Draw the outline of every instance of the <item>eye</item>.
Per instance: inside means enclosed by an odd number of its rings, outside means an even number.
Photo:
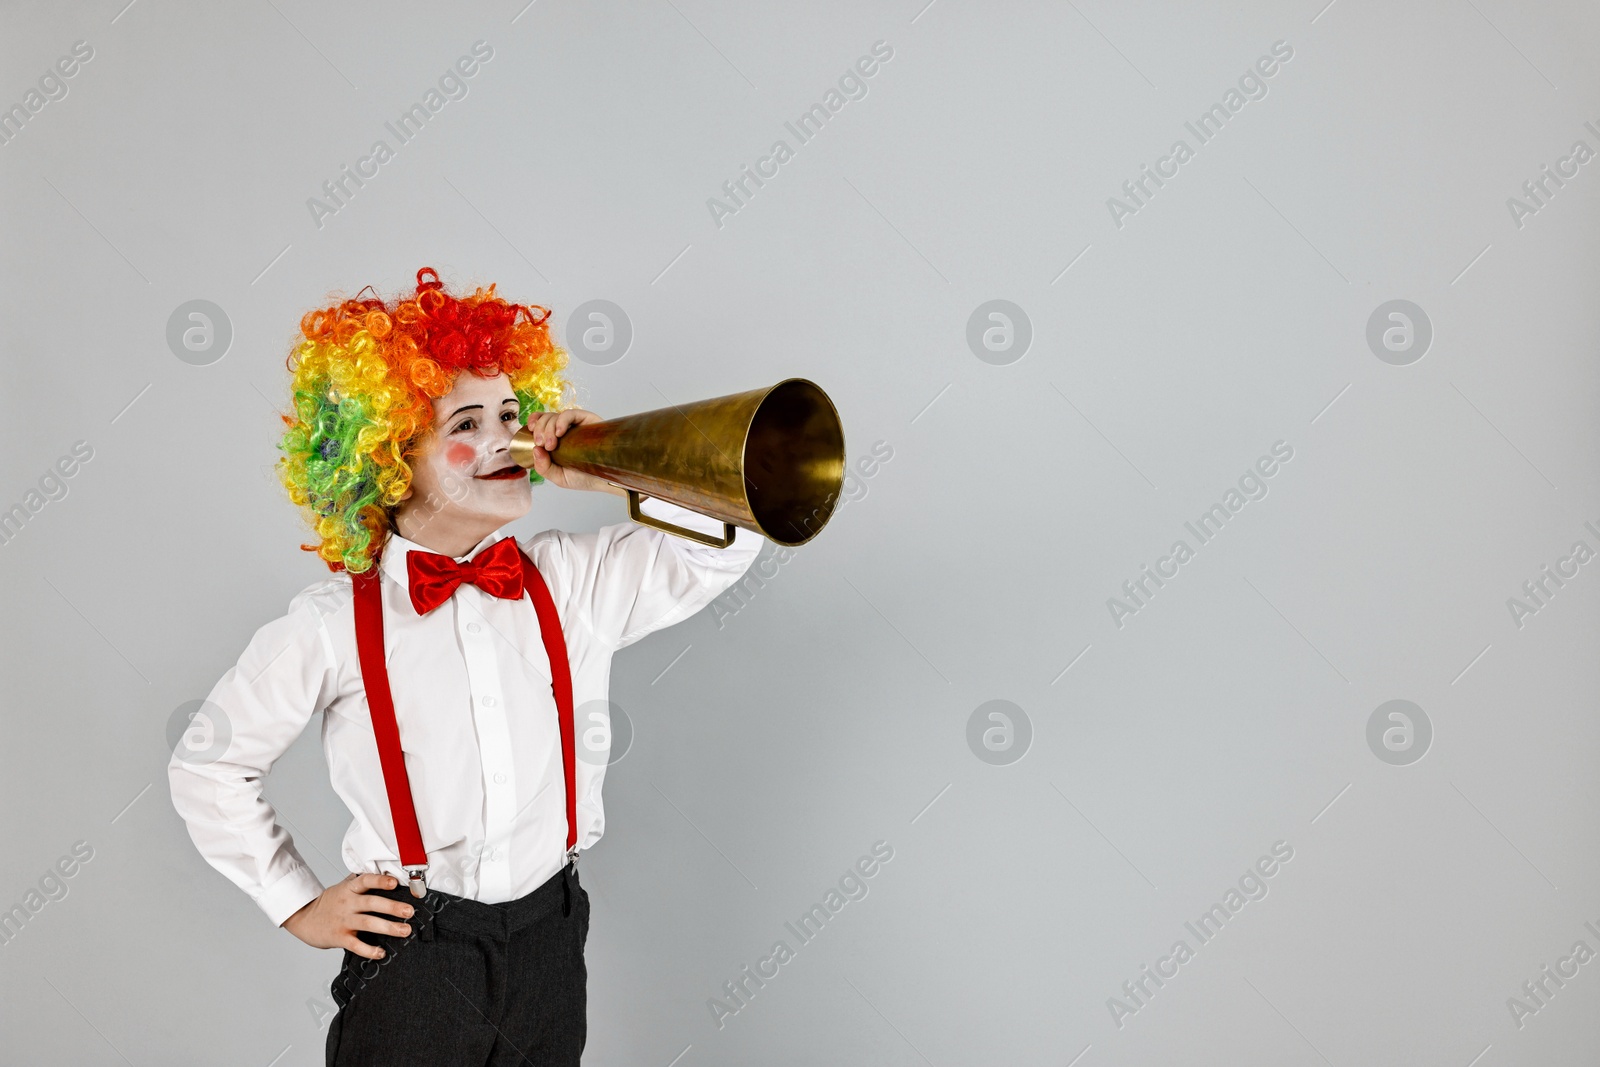
[[[516,412],[509,410],[502,412],[502,421],[518,422]]]
[[[474,420],[469,417],[459,424],[451,433],[458,433],[475,425]]]

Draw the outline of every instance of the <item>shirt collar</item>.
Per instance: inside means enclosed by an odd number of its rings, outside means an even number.
[[[430,552],[435,551],[401,536],[396,531],[391,531],[385,543],[380,564],[383,573],[405,588],[410,588],[406,557],[411,551]],[[465,562],[485,548],[508,535],[504,525],[487,535],[463,555],[452,557],[458,563]]]

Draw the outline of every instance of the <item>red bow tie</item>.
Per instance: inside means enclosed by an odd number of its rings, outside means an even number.
[[[450,557],[432,552],[413,550],[406,554],[410,597],[417,614],[424,615],[449,599],[462,582],[468,582],[499,598],[518,599],[524,595],[523,574],[520,552],[513,537],[506,536],[465,563],[459,563]]]

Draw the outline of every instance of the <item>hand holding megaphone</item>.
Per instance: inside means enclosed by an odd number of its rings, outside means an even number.
[[[749,529],[785,546],[803,545],[821,531],[838,503],[845,458],[843,433],[837,410],[824,392],[808,379],[790,378],[769,387],[605,420],[580,409],[536,415],[511,438],[510,459],[565,487],[594,487],[571,480],[574,473],[597,479],[628,496],[630,517],[642,524],[719,548],[732,544],[735,526]],[[646,496],[663,499],[725,523],[720,539],[644,515],[638,506]]]
[[[531,412],[523,431],[532,439],[531,469],[550,483],[565,489],[602,491],[625,497],[626,490],[604,479],[589,475],[554,462],[551,453],[558,448],[561,436],[572,426],[603,422],[602,417],[591,411],[575,408],[554,412]],[[517,461],[528,467],[519,457]]]

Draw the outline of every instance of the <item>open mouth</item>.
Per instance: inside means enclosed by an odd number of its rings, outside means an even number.
[[[478,480],[509,480],[526,476],[527,471],[519,465],[513,463],[487,474],[475,476]]]

